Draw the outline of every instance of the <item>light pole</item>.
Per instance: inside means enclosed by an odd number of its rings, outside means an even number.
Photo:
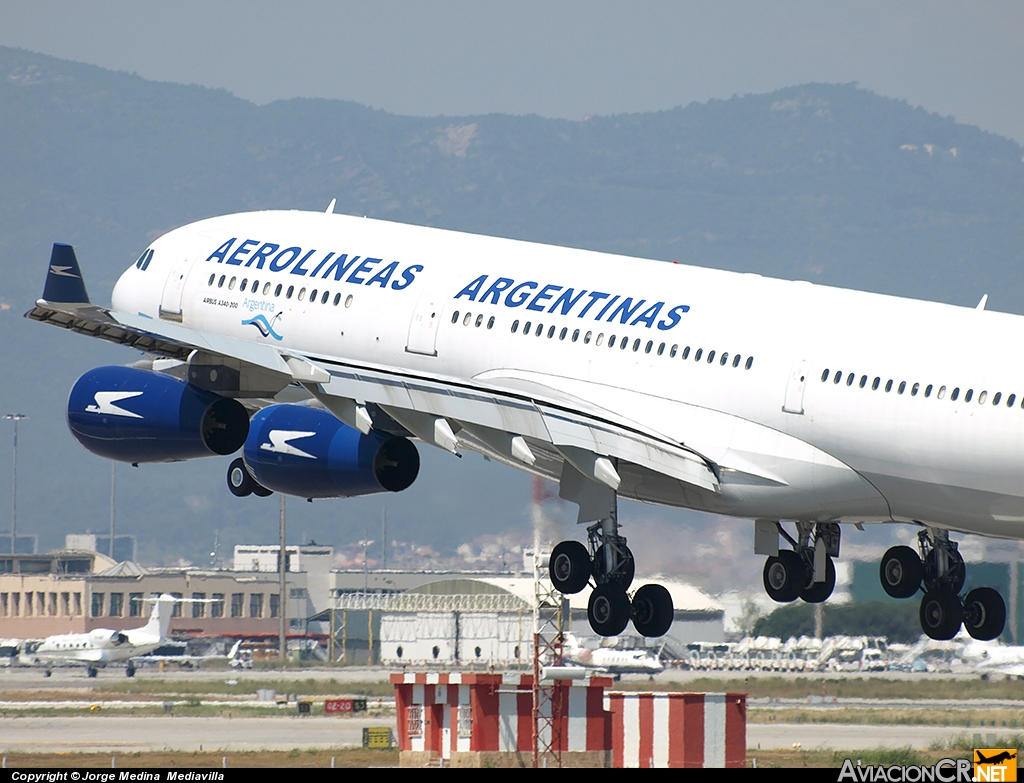
[[[17,461],[18,439],[18,423],[28,416],[18,413],[10,413],[3,416],[4,420],[14,421],[13,463],[12,512],[11,539],[11,550],[12,558],[16,553],[17,515]]]

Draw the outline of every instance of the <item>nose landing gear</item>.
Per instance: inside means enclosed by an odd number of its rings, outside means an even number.
[[[956,542],[951,541],[946,530],[926,529],[918,534],[920,555],[908,546],[891,547],[883,556],[880,565],[880,580],[885,593],[895,598],[909,598],[923,588],[925,593],[920,610],[920,621],[923,632],[933,640],[951,640],[963,625],[973,638],[984,641],[998,637],[1003,631],[1006,614],[1004,601],[996,590],[987,587],[972,589],[962,601],[958,595],[965,584],[966,568]]]

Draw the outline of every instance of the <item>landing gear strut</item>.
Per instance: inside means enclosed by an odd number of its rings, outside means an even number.
[[[822,603],[830,597],[835,587],[836,573],[833,559],[839,553],[840,531],[838,523],[797,522],[797,539],[792,538],[779,523],[769,523],[777,528],[775,548],[779,534],[793,546],[792,550],[777,550],[777,554],[770,555],[764,566],[763,583],[766,591],[773,600],[783,603],[791,602],[799,598],[808,603]],[[764,534],[759,531],[758,537]]]
[[[997,590],[985,587],[972,590],[961,600],[959,595],[965,583],[966,568],[956,542],[949,540],[948,530],[926,529],[918,533],[919,554],[907,546],[892,547],[883,556],[880,566],[880,581],[886,593],[895,598],[909,598],[922,589],[925,593],[920,608],[920,621],[923,632],[933,640],[951,640],[963,625],[973,638],[984,641],[994,639],[1002,633],[1005,623],[1005,604]]]
[[[630,597],[627,592],[634,578],[635,564],[625,538],[619,534],[616,509],[613,504],[610,516],[588,527],[588,547],[576,541],[561,541],[552,552],[549,567],[550,577],[555,588],[561,593],[572,594],[582,591],[592,578],[596,585],[588,604],[588,620],[595,633],[602,636],[620,635],[631,619],[639,635],[651,638],[666,635],[674,618],[674,609],[670,593],[661,585],[651,584],[642,586]]]

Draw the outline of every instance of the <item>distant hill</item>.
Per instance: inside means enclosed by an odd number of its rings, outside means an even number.
[[[319,209],[336,197],[341,212],[765,274],[970,305],[989,292],[990,308],[1024,313],[1024,155],[1017,143],[848,85],[812,84],[654,113],[596,117],[581,122],[501,115],[425,118],[395,116],[349,102],[297,99],[256,106],[224,91],[164,83],[0,46],[0,310],[6,372],[0,374],[0,408],[26,412],[19,455],[19,527],[38,531],[45,546],[60,544],[63,533],[105,528],[109,515],[109,464],[84,453],[65,431],[62,411],[68,388],[82,371],[101,363],[128,363],[134,354],[27,322],[20,316],[38,295],[51,242],[75,243],[94,301],[106,302],[115,279],[151,239],[176,226],[214,214],[261,208]],[[386,501],[390,535],[450,548],[478,533],[525,526],[528,479],[495,465],[428,455],[422,480],[400,497],[296,506],[293,532],[339,544],[375,531]],[[155,559],[202,558],[218,528],[221,542],[273,538],[277,504],[228,497],[217,459],[192,464],[119,470],[118,495],[123,532],[136,532]],[[0,509],[11,507],[9,483],[0,479]],[[10,432],[0,427],[0,455]]]

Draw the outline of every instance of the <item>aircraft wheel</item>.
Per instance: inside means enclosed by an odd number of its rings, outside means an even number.
[[[940,587],[926,593],[921,603],[920,612],[920,621],[922,629],[929,638],[936,640],[951,640],[960,629],[964,615],[964,608],[957,594],[948,588]]]
[[[964,601],[964,625],[968,633],[972,638],[982,641],[987,641],[997,638],[1004,629],[1006,613],[1004,601],[1001,596],[996,590],[986,587],[981,587],[973,590],[968,593]]]
[[[831,595],[834,589],[836,581],[836,569],[832,558],[827,556],[826,559],[826,566],[825,581],[821,582],[810,582],[805,588],[800,591],[799,597],[806,603],[821,603],[827,600]],[[812,572],[808,578],[813,578]]]
[[[227,475],[227,482],[230,492],[237,497],[245,497],[253,493],[256,482],[253,480],[246,467],[242,458],[237,458],[230,463]]]
[[[599,636],[616,636],[622,632],[628,623],[630,614],[630,603],[624,589],[615,584],[604,584],[598,586],[591,594],[588,605],[588,619],[593,630]]]
[[[633,580],[635,573],[635,562],[631,550],[625,546],[625,561],[618,575],[613,578],[606,578],[606,564],[605,555],[607,544],[602,544],[597,550],[592,562],[593,574],[597,582],[601,584],[606,582],[616,584],[624,590],[628,589]]]
[[[806,567],[797,553],[792,550],[780,550],[778,556],[770,556],[764,565],[763,582],[766,592],[772,600],[782,603],[789,603],[796,599],[807,582]]]
[[[130,662],[126,668],[126,677],[131,678],[135,676],[136,671],[134,666]]]
[[[959,594],[965,584],[966,568],[962,557],[958,551],[953,551],[949,560],[948,569],[944,577],[944,585],[955,593]],[[938,549],[934,548],[929,552],[925,565],[925,572],[934,579],[938,571],[937,567]]]
[[[95,678],[97,675],[97,669],[91,666],[87,667],[87,677],[91,678]]]
[[[564,594],[572,594],[579,593],[587,584],[590,576],[591,566],[590,556],[585,546],[577,541],[562,541],[553,549],[549,562],[549,572],[552,583],[556,590]]]
[[[44,672],[44,677],[48,678],[52,676],[52,671],[48,669]]]
[[[664,636],[668,632],[674,618],[674,608],[670,593],[664,586],[656,584],[648,584],[639,588],[634,595],[630,607],[630,613],[635,629],[641,636],[652,638]]]
[[[267,497],[273,494],[273,491],[264,487],[258,483],[253,480],[253,486],[252,493],[258,497]]]
[[[906,598],[912,596],[919,590],[924,568],[922,561],[915,550],[906,546],[895,546],[887,550],[883,556],[880,565],[880,581],[885,593],[894,598]]]

